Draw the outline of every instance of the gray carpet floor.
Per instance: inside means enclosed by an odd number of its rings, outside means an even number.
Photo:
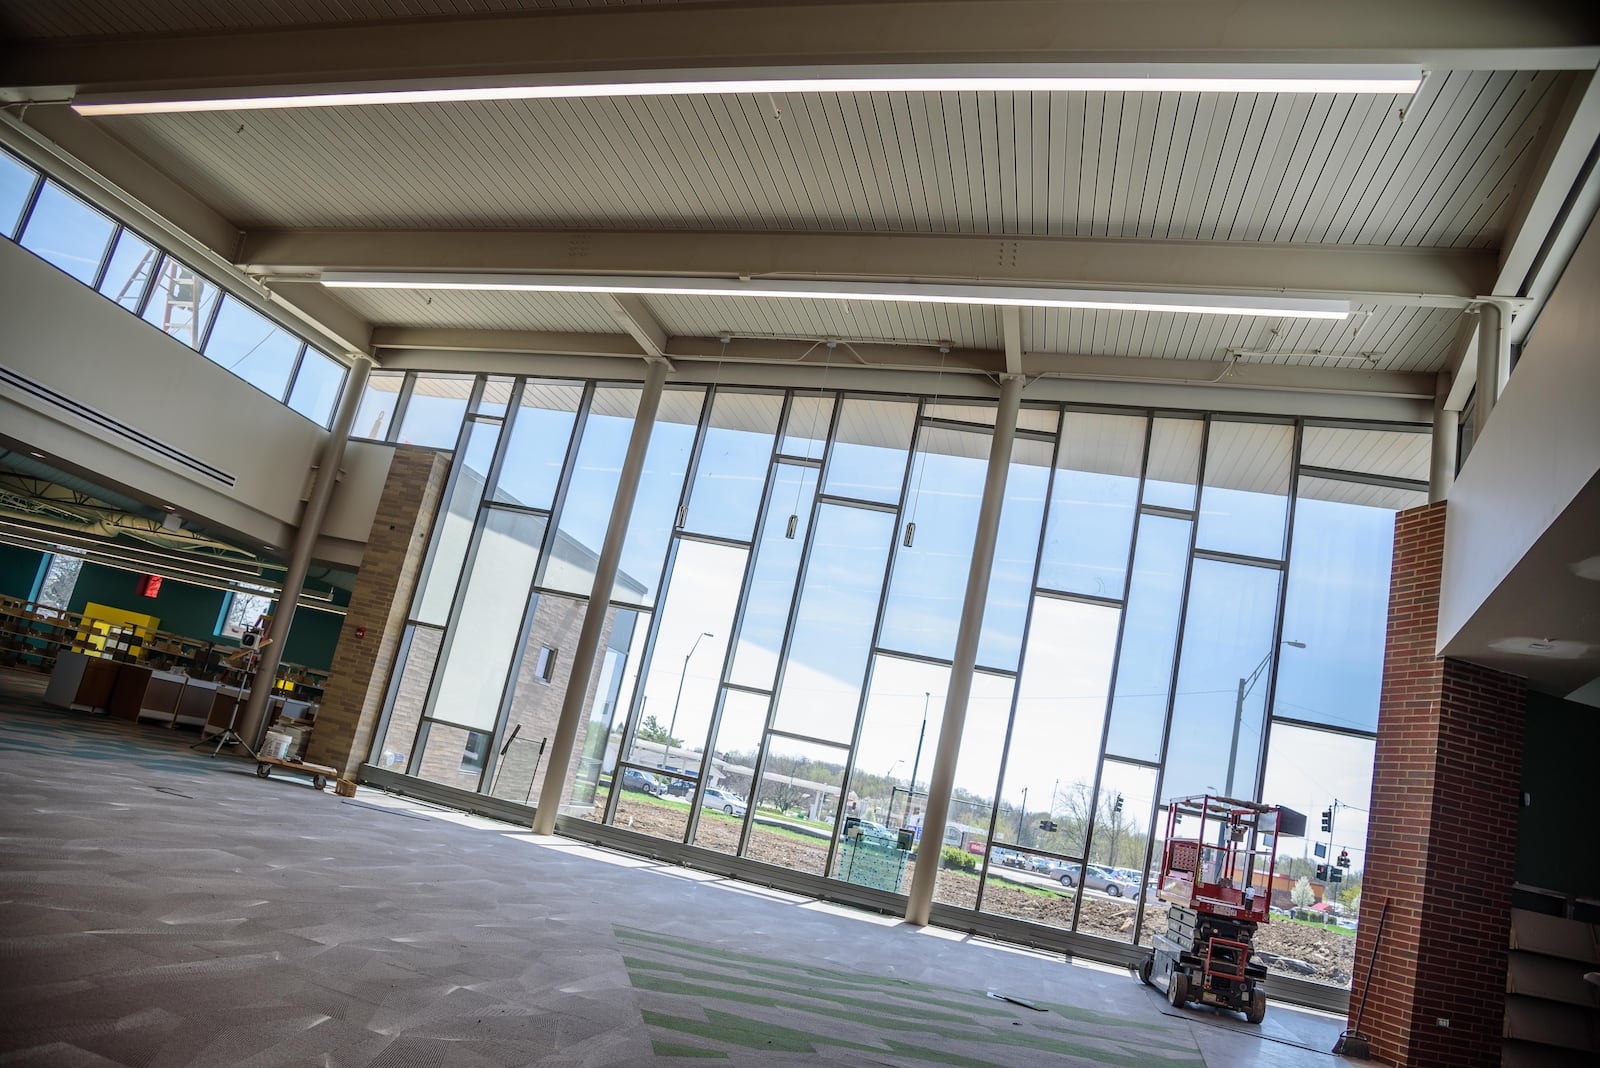
[[[0,1064],[63,1065],[385,1066],[616,1065],[707,1062],[735,1065],[1298,1065],[1323,1064],[1343,1021],[1275,1005],[1261,1032],[1223,1025],[1205,1013],[1176,1014],[1129,975],[864,914],[373,793],[343,800],[293,775],[257,779],[252,762],[188,749],[191,735],[43,708],[33,678],[0,674]],[[1032,1000],[1041,1012],[992,997],[991,992]]]

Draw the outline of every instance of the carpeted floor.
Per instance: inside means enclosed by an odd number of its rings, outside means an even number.
[[[1274,1006],[1261,1033],[1213,1025],[1207,1013],[1176,1014],[1129,975],[871,916],[376,794],[342,800],[292,775],[258,779],[250,762],[188,749],[194,736],[44,708],[28,677],[0,677],[0,1063],[48,1065],[368,1065],[372,1066],[625,1065],[711,1061],[733,1065],[1323,1065],[1342,1021]],[[993,997],[992,992],[1029,1000],[1043,1012]]]

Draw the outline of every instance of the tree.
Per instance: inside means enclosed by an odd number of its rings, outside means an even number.
[[[673,747],[679,747],[683,745],[683,740],[669,736],[668,731],[660,725],[654,715],[646,715],[641,723],[636,736],[642,740]]]
[[[1310,885],[1310,881],[1308,877],[1302,875],[1296,883],[1290,895],[1291,901],[1296,907],[1309,907],[1314,903],[1315,897]]]

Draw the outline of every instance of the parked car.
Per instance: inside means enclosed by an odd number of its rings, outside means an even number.
[[[664,792],[664,787],[656,778],[635,768],[624,768],[622,782],[623,789],[644,792],[652,796],[661,797]]]
[[[722,811],[728,814],[741,817],[745,815],[747,806],[744,799],[732,793],[716,787],[708,787],[704,792],[702,800],[702,808]]]
[[[844,834],[850,837],[854,829],[859,828],[861,837],[893,841],[897,838],[896,833],[881,824],[873,821],[858,819],[854,817],[846,817]]]
[[[988,852],[991,862],[1010,867],[1019,868],[1028,868],[1030,859],[1017,851],[1009,848],[995,847]]]
[[[1076,862],[1056,862],[1056,866],[1050,873],[1065,886],[1074,887],[1082,884],[1085,889],[1101,891],[1113,897],[1121,897],[1127,895],[1137,895],[1140,891],[1138,880],[1129,881],[1112,869],[1099,865],[1089,865],[1085,876],[1082,866]]]

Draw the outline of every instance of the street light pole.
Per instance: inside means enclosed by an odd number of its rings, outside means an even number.
[[[922,723],[911,775],[910,786],[903,825],[909,823],[910,808],[915,794],[915,785],[920,763],[920,758],[924,742],[927,721],[929,700],[931,696],[931,691],[925,691],[925,697]]]
[[[1233,798],[1237,755],[1245,698],[1259,679],[1271,658],[1274,650],[1269,649],[1268,653],[1249,675],[1239,679],[1225,786],[1225,796]],[[1286,640],[1277,644],[1302,649],[1306,648],[1306,643],[1298,641]]]
[[[670,763],[670,752],[675,730],[675,726],[689,662],[702,639],[709,637],[715,637],[709,632],[702,632],[697,637],[685,657],[683,666],[680,672],[680,678],[666,740],[666,751],[663,760],[663,764]]]

